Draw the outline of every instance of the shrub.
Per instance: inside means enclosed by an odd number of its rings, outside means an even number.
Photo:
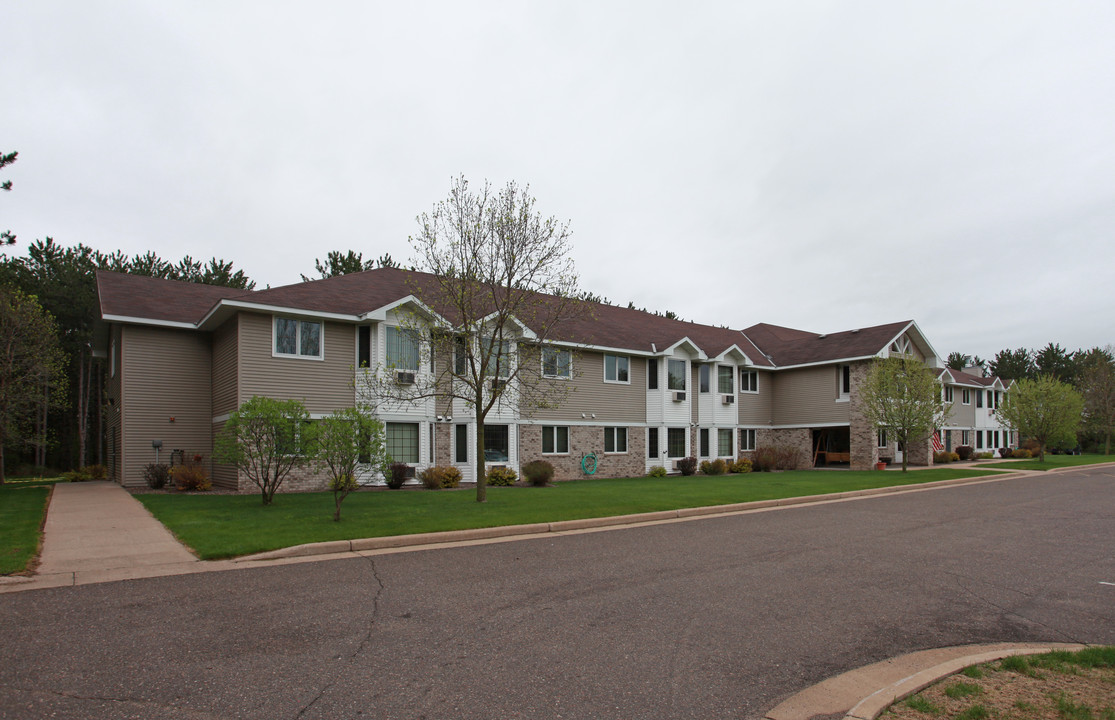
[[[96,464],[83,467],[80,471],[86,475],[91,480],[102,481],[107,479],[107,468],[103,465]]]
[[[1015,458],[1028,459],[1032,457],[1032,454],[1030,450],[1025,448],[1019,448],[1012,451],[1012,457]]]
[[[521,467],[522,475],[531,485],[538,487],[544,486],[552,480],[554,475],[554,467],[550,462],[543,460],[534,460]]]
[[[978,460],[993,459],[994,457],[994,452],[986,452],[977,453],[974,457]]]
[[[756,449],[752,457],[752,464],[754,469],[763,472],[768,472],[774,470],[792,470],[797,468],[798,454],[794,448],[786,446],[764,446]]]
[[[165,487],[169,478],[169,469],[167,465],[162,463],[151,463],[146,465],[144,475],[147,485],[153,489],[161,489]]]
[[[396,462],[389,466],[386,482],[389,489],[398,489],[402,488],[411,472],[410,466],[405,463]]]
[[[699,472],[706,475],[711,474],[711,462],[707,460],[700,461]]]
[[[664,477],[668,475],[667,471],[664,467],[660,466],[656,466],[649,469],[647,476],[650,477]]]
[[[962,445],[956,448],[956,453],[961,461],[965,461],[970,460],[974,453],[972,446]]]
[[[998,449],[998,452],[1001,458],[1011,458],[1013,455],[1013,450],[1008,447],[1003,447]]]
[[[72,470],[61,473],[61,478],[67,482],[85,482],[90,480],[89,476],[81,470]]]
[[[427,489],[455,488],[459,486],[462,478],[460,470],[453,466],[433,466],[421,472],[419,476]]]
[[[687,457],[676,461],[676,467],[683,476],[691,476],[696,473],[698,465],[696,457]]]
[[[201,455],[195,455],[189,462],[171,467],[169,471],[169,477],[174,483],[176,488],[181,491],[206,491],[212,488],[212,482],[201,463]]]
[[[724,459],[718,458],[711,463],[711,475],[722,475],[728,472],[728,464]]]
[[[947,452],[935,452],[933,455],[933,459],[935,464],[942,464],[952,462],[951,457],[953,453]]]
[[[960,460],[959,455],[955,452],[949,452],[949,458],[950,462],[957,462]]]
[[[748,473],[752,471],[752,461],[748,458],[741,458],[729,464],[729,469],[731,473]]]
[[[517,474],[513,469],[504,467],[496,467],[489,470],[487,477],[487,484],[491,486],[510,486],[514,484],[517,478]]]
[[[1029,450],[1032,456],[1039,454],[1040,447],[1040,443],[1033,439],[1027,439],[1021,443],[1020,447],[1023,449]]]

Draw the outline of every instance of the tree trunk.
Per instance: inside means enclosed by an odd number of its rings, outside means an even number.
[[[335,511],[333,519],[336,523],[340,521],[341,511],[341,504],[343,497],[339,492],[334,492],[335,504]]]
[[[486,502],[486,482],[485,465],[484,422],[485,418],[478,402],[476,408],[476,455],[475,462],[476,484],[476,502],[481,503]]]

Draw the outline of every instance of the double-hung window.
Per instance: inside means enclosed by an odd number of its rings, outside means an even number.
[[[740,429],[739,433],[740,441],[740,451],[753,451],[756,447],[756,429]]]
[[[946,386],[944,389],[944,401],[950,403],[954,402],[954,388],[950,386]]]
[[[571,351],[549,347],[544,347],[541,352],[542,360],[542,376],[549,378],[567,379],[571,378]]]
[[[851,382],[851,366],[846,364],[838,366],[838,394],[840,399],[846,399],[850,396]]]
[[[730,429],[718,429],[718,446],[717,455],[720,457],[729,457],[733,456],[733,431]]]
[[[630,383],[629,367],[630,359],[625,356],[606,355],[604,357],[604,381],[615,383]]]
[[[606,427],[604,430],[604,445],[605,453],[627,453],[627,427]]]
[[[569,450],[569,428],[564,426],[542,426],[542,454],[568,454]]]
[[[971,393],[970,389],[964,388],[962,391],[962,404],[967,405],[971,405]]]
[[[718,381],[717,379],[718,392],[722,394],[733,394],[733,379],[734,373],[731,366],[718,366],[717,371]]]
[[[758,375],[756,371],[750,370],[740,370],[740,392],[745,393],[758,393]]]
[[[684,391],[687,387],[686,378],[686,362],[683,360],[669,359],[667,368],[668,376],[668,389]]]
[[[491,337],[484,337],[482,341],[481,353],[487,357],[487,375],[491,377],[506,379],[510,377],[512,359],[511,344],[510,340],[497,340]]]
[[[275,317],[273,328],[274,343],[273,348],[274,354],[278,356],[285,356],[315,358],[320,359],[322,355],[322,324],[318,322],[302,321],[289,318]]]
[[[879,429],[878,431],[877,448],[888,448],[888,441],[886,429]]]
[[[386,363],[388,367],[397,370],[417,371],[419,367],[419,350],[417,333],[412,330],[391,326],[386,326]]]

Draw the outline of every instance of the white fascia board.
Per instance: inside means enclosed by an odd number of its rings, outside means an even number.
[[[656,354],[665,356],[672,355],[678,349],[684,346],[688,346],[696,355],[696,360],[708,360],[708,356],[697,344],[687,337],[684,337]]]
[[[525,340],[538,340],[538,336],[533,330],[514,315],[508,315],[507,320],[513,324],[518,328],[520,335],[520,339]],[[494,312],[479,320],[479,325],[484,326],[489,324],[498,317],[499,312]]]
[[[754,364],[744,351],[737,345],[733,344],[728,348],[718,355],[709,359],[714,362],[724,363],[730,356],[734,355],[742,360],[744,366],[754,366]]]
[[[414,295],[409,295],[381,307],[358,316],[359,320],[385,321],[389,312],[393,311],[404,305],[413,305],[430,318],[438,325],[445,328],[453,327],[447,320],[429,307]]]
[[[922,346],[923,354],[930,356],[936,361],[940,363],[941,357],[937,352],[915,321],[912,320],[902,332],[906,332],[913,330],[916,334],[917,338]]]
[[[145,325],[171,328],[195,330],[199,329],[199,325],[193,323],[126,316],[110,315],[103,315],[102,318],[105,322],[127,324]]]
[[[353,315],[303,309],[299,308],[271,305],[234,300],[222,300],[198,323],[197,328],[202,328],[222,309],[226,308],[236,310],[254,311],[266,314],[301,317],[307,317],[326,320],[334,320],[352,323],[358,322],[361,317]]]
[[[773,371],[777,371],[797,369],[812,367],[837,365],[860,361],[869,360],[881,357],[880,353],[872,355],[834,359],[830,360],[799,364],[795,365],[777,366],[770,368],[765,368]],[[757,369],[765,369],[761,367]]]

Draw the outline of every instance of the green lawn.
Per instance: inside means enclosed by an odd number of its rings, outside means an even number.
[[[1011,470],[1033,470],[1042,471],[1065,467],[1073,467],[1098,463],[1115,462],[1115,455],[1090,454],[1076,455],[1052,455],[1047,453],[1043,463],[1036,458],[1025,460],[997,463],[980,464],[980,468],[995,468]]]
[[[50,486],[55,480],[7,480],[0,488],[0,575],[22,572],[38,551],[43,520],[45,515]]]
[[[136,497],[183,541],[205,559],[232,557],[305,543],[600,517],[779,498],[825,494],[892,485],[915,484],[939,480],[997,474],[993,471],[942,468],[905,473],[889,472],[803,471],[741,475],[587,480],[564,482],[545,488],[488,488],[488,503],[477,504],[472,488],[452,491],[373,491],[353,493],[344,503],[341,522],[332,522],[332,493],[278,494],[270,507],[262,506],[259,495],[141,494]]]

